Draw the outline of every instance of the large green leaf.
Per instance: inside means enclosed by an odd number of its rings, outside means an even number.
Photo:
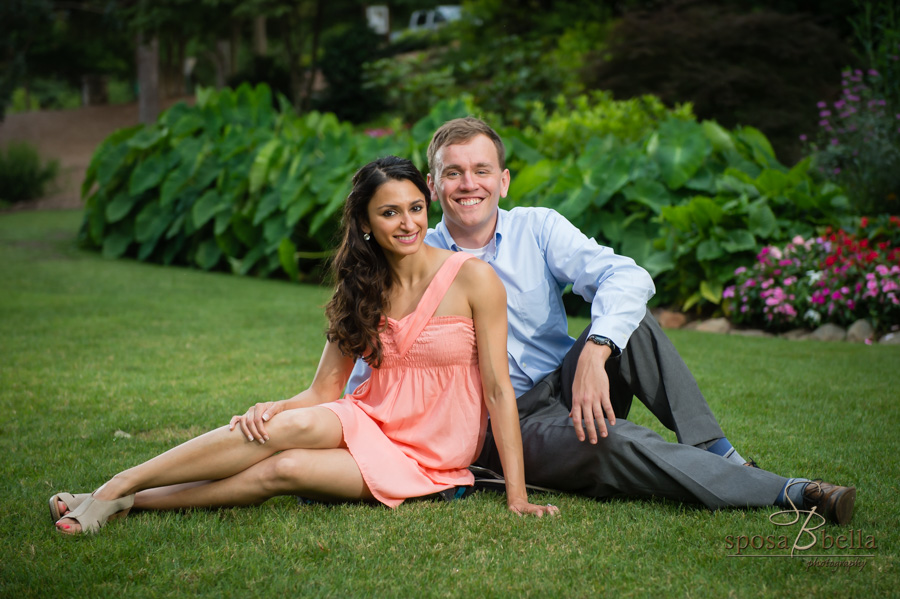
[[[228,202],[224,200],[216,189],[210,189],[199,198],[194,204],[191,213],[194,225],[198,230],[202,227],[212,218],[229,206]]]
[[[98,186],[105,187],[109,185],[117,173],[129,164],[130,149],[125,143],[120,145],[112,146],[102,154],[99,160],[96,179]]]
[[[157,125],[153,125],[145,128],[137,133],[128,140],[127,145],[138,150],[146,150],[151,148],[164,138],[167,133],[165,129]]]
[[[139,244],[159,237],[164,233],[171,223],[172,217],[172,213],[161,206],[159,200],[155,200],[145,205],[135,219],[135,239]]]
[[[291,281],[297,281],[299,274],[298,264],[295,256],[297,249],[293,242],[289,238],[285,238],[281,242],[278,249],[279,260],[284,271],[288,276]]]
[[[715,260],[724,255],[724,250],[721,244],[717,241],[713,239],[707,239],[702,241],[697,245],[696,252],[697,260],[706,261],[710,261]]]
[[[654,278],[675,268],[676,264],[671,252],[665,251],[656,251],[649,254],[641,264],[649,273]]]
[[[590,177],[590,182],[596,190],[593,203],[598,208],[602,207],[630,181],[633,165],[637,157],[634,152],[623,149],[614,154],[603,157],[602,161],[594,165]]]
[[[751,233],[756,236],[764,238],[768,238],[776,232],[778,227],[776,217],[770,207],[763,201],[757,201],[750,205],[748,209],[748,226]]]
[[[534,194],[540,189],[550,184],[553,179],[554,170],[557,168],[556,162],[546,159],[527,166],[519,173],[512,177],[508,194],[508,199],[511,203],[516,204],[522,203],[524,198],[530,194]]]
[[[702,297],[707,300],[715,304],[719,304],[722,300],[723,286],[721,283],[712,281],[702,281],[699,290]]]
[[[125,253],[130,245],[134,240],[133,224],[129,221],[122,221],[111,228],[109,232],[103,239],[102,254],[106,258],[119,258]]]
[[[661,124],[658,133],[658,137],[654,144],[652,155],[658,163],[664,182],[672,189],[679,189],[696,174],[710,153],[712,147],[701,126],[693,122],[671,119]]]
[[[196,264],[202,269],[207,270],[215,267],[221,258],[222,253],[215,239],[213,238],[205,241],[200,244],[197,249],[194,258]]]
[[[124,189],[121,189],[106,206],[105,211],[106,221],[110,223],[115,223],[127,216],[134,206],[140,199],[138,195],[133,195]]]
[[[190,178],[192,166],[189,162],[183,162],[178,168],[170,172],[166,177],[162,185],[160,195],[161,205],[166,206],[171,205],[182,191]]]
[[[714,121],[707,120],[702,122],[702,127],[705,134],[710,141],[715,151],[720,152],[732,151],[735,150],[735,144],[731,134],[717,123]]]
[[[277,189],[269,189],[264,195],[257,206],[253,221],[253,225],[258,225],[276,210],[278,209],[281,201],[281,196]]]
[[[161,153],[158,153],[150,155],[137,163],[137,165],[132,172],[129,182],[128,190],[130,194],[137,196],[158,185],[163,178],[167,173],[168,160],[167,156]]]
[[[279,139],[275,138],[270,140],[259,149],[254,158],[250,171],[250,179],[249,188],[251,193],[257,193],[262,187],[265,182],[271,162],[284,143]]]
[[[738,139],[746,144],[750,147],[754,161],[761,166],[781,166],[777,161],[775,157],[775,153],[767,137],[761,131],[752,127],[746,126],[737,130],[736,135]]]
[[[626,199],[630,201],[639,203],[649,207],[657,214],[661,213],[663,207],[671,205],[675,202],[675,198],[666,187],[657,181],[642,178],[632,182],[622,190]]]
[[[736,229],[728,232],[726,239],[722,241],[722,246],[728,253],[734,253],[749,250],[753,250],[757,247],[756,239],[750,231],[743,229]]]

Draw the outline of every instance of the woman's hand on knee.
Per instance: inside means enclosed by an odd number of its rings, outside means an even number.
[[[243,415],[239,415],[233,416],[230,422],[229,430],[234,430],[237,426],[249,441],[254,441],[264,444],[269,438],[265,426],[272,418],[283,410],[283,405],[279,402],[261,402],[253,406]]]

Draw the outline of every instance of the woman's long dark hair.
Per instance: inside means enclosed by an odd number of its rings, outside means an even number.
[[[374,161],[359,169],[352,179],[353,188],[344,205],[342,223],[342,239],[331,265],[335,286],[334,294],[326,307],[326,316],[329,322],[327,337],[329,341],[337,343],[342,355],[363,357],[369,365],[377,368],[381,363],[383,350],[379,335],[392,283],[392,272],[382,249],[374,239],[364,240],[362,226],[368,223],[368,205],[378,189],[386,182],[407,180],[413,183],[424,195],[426,206],[430,205],[430,193],[422,175],[411,161],[394,156],[388,156]]]

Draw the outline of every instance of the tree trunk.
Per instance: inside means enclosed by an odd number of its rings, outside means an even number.
[[[311,108],[313,91],[318,69],[318,50],[322,26],[323,8],[324,0],[316,0],[310,59],[310,66],[306,81],[306,89],[303,95],[303,100],[302,111],[307,111]]]
[[[153,36],[151,40],[145,43],[143,34],[139,33],[137,37],[137,60],[139,104],[139,121],[143,124],[150,124],[155,122],[160,112],[159,73],[159,42],[157,36]]]
[[[254,19],[253,24],[253,54],[256,56],[267,56],[267,43],[266,20],[265,16],[259,16]]]

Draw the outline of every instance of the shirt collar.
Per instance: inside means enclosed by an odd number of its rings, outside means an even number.
[[[507,227],[508,211],[498,208],[498,216],[493,241],[488,243],[488,255],[495,256]],[[447,248],[456,252],[461,251],[461,249],[451,235],[448,230],[444,221],[444,216],[435,228],[435,232],[442,238]]]

